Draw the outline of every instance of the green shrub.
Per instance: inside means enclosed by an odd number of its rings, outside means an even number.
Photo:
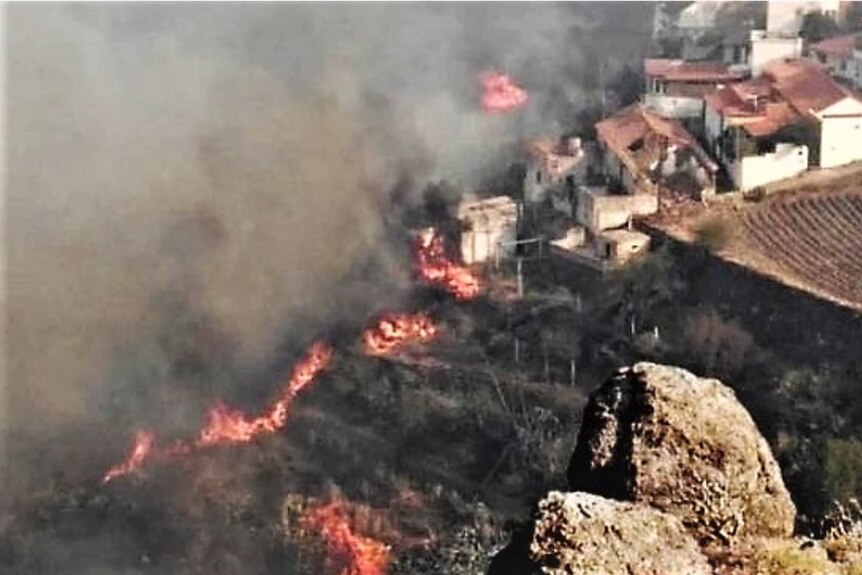
[[[695,233],[696,243],[704,247],[712,252],[717,252],[723,249],[727,244],[730,238],[730,229],[727,222],[719,218],[713,218],[701,224],[697,229]]]
[[[743,193],[743,198],[747,201],[758,203],[765,199],[767,194],[765,187],[759,186],[754,188]]]
[[[862,441],[854,439],[829,439],[826,443],[824,469],[826,486],[831,498],[835,500],[842,501],[862,495]]]

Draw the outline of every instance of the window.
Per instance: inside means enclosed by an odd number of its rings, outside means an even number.
[[[652,92],[656,94],[664,94],[666,90],[665,82],[658,78],[652,78]]]
[[[541,171],[536,171],[536,182],[540,184],[542,183],[542,175]]]

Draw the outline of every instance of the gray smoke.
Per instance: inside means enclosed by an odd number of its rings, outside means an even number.
[[[258,366],[283,362],[286,341],[301,347],[313,336],[302,329],[347,313],[362,314],[385,303],[395,305],[408,282],[403,254],[383,248],[389,189],[407,172],[416,183],[444,177],[470,190],[494,165],[501,146],[529,135],[571,129],[576,113],[596,98],[584,85],[586,54],[606,42],[605,58],[623,59],[642,48],[648,9],[558,4],[204,4],[118,4],[16,4],[7,6],[7,372],[7,413],[0,412],[0,434],[5,428],[14,465],[18,482],[26,485],[58,465],[49,443],[67,459],[103,461],[126,443],[130,429],[143,423],[177,429],[226,386],[248,386],[253,397],[267,398],[271,387],[256,391]],[[529,107],[510,116],[488,117],[479,112],[476,73],[489,68],[508,71],[532,93]],[[608,21],[618,30],[617,42],[606,40]]]

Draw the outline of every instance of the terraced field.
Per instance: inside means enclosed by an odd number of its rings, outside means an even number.
[[[757,253],[758,267],[778,276],[787,283],[858,309],[862,309],[862,189],[834,193],[818,193],[814,195],[796,195],[765,203],[747,213],[743,219],[745,242],[750,250]]]

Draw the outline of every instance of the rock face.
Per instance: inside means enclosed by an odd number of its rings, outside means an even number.
[[[712,573],[707,559],[700,551],[696,541],[686,530],[678,518],[643,505],[617,501],[582,492],[565,493],[552,491],[541,501],[530,529],[516,534],[511,544],[494,558],[488,575],[622,575],[707,575]]]
[[[552,492],[540,502],[533,535],[529,547],[529,556],[541,573],[552,575],[581,574],[586,575],[652,575],[659,572],[665,575],[707,575],[712,573],[707,561],[695,542],[676,517],[641,505],[615,501],[585,493],[570,493]]]
[[[568,470],[568,479],[572,490],[588,492],[619,500],[642,503],[677,516],[700,540],[728,542],[742,536],[788,537],[793,531],[795,510],[770,449],[749,415],[736,398],[732,390],[716,380],[699,378],[683,369],[640,362],[632,368],[622,371],[593,393],[586,408],[576,448]]]

